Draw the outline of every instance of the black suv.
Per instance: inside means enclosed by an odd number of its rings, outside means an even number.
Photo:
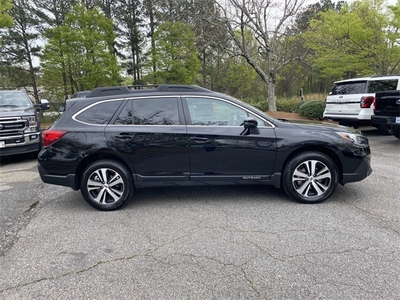
[[[38,157],[38,167],[41,178],[46,183],[68,186],[75,190],[80,190],[85,200],[95,208],[103,210],[114,210],[132,197],[135,189],[143,187],[250,184],[266,184],[282,187],[291,198],[304,203],[318,203],[328,198],[334,191],[337,185],[362,180],[372,172],[370,165],[370,151],[368,139],[357,130],[339,126],[335,127],[310,124],[291,123],[285,120],[274,119],[253,107],[231,97],[196,86],[176,85],[160,85],[152,88],[132,89],[128,87],[113,87],[97,88],[79,101],[71,99],[64,114],[43,134],[44,146]]]

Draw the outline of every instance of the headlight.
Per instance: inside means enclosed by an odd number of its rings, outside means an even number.
[[[343,132],[336,132],[339,136],[357,146],[361,146],[363,147],[368,145],[368,139],[364,136],[360,134],[349,133]]]
[[[28,124],[28,128],[24,131],[27,132],[35,132],[37,131],[36,127],[37,129],[37,121],[36,117],[32,116],[33,117],[27,117],[26,119]]]

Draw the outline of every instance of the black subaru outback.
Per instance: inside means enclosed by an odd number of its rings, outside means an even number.
[[[273,118],[251,106],[231,97],[196,86],[178,85],[160,85],[152,88],[109,87],[97,88],[78,101],[70,100],[63,115],[43,134],[43,148],[38,157],[38,167],[41,178],[46,183],[67,186],[75,190],[80,190],[85,200],[92,206],[101,210],[114,210],[133,197],[135,189],[171,185],[176,186],[258,184],[273,185],[278,188],[282,187],[291,198],[303,203],[316,203],[324,201],[333,193],[338,183],[343,184],[362,180],[371,174],[369,142],[361,132],[346,127],[295,123]]]

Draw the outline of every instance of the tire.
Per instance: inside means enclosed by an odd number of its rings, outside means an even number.
[[[383,124],[379,124],[377,128],[379,133],[383,135],[391,135],[393,134],[392,127],[391,125]]]
[[[392,126],[392,130],[393,134],[396,138],[400,139],[400,126]]]
[[[323,153],[317,152],[303,152],[291,159],[285,166],[283,173],[282,183],[285,191],[291,198],[301,203],[319,203],[329,198],[336,188],[338,183],[338,170],[333,160]]]
[[[82,196],[88,204],[97,209],[107,211],[114,210],[122,206],[126,201],[132,197],[134,188],[132,177],[125,167],[119,162],[111,160],[100,160],[89,165],[84,172],[82,178],[80,187]]]

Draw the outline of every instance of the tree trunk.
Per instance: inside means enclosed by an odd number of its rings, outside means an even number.
[[[276,107],[275,90],[275,82],[274,84],[273,80],[267,80],[268,98],[268,111],[272,112],[276,112]]]

